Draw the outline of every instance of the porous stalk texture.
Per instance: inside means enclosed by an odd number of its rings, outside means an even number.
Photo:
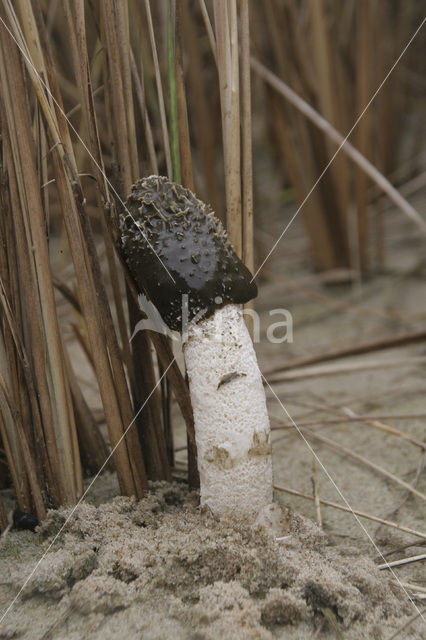
[[[270,436],[270,429],[263,386],[252,342],[239,307],[231,304],[215,311],[212,316],[189,328],[184,350],[195,422],[195,429],[200,477],[201,505],[208,505],[214,514],[241,517],[253,517],[266,505],[272,501],[272,470]]]

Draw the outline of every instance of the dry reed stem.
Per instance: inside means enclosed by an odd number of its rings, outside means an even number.
[[[368,0],[361,0],[360,4],[358,32],[359,42],[358,49],[360,53],[359,67],[357,71],[357,111],[360,113],[368,101],[371,91],[371,80],[370,63],[372,51],[371,32],[371,6]],[[369,234],[369,216],[368,201],[370,186],[368,179],[363,171],[358,171],[356,178],[357,216],[359,256],[361,271],[366,271],[368,264],[367,254]],[[367,111],[358,126],[357,139],[357,148],[364,157],[370,158],[371,114]]]
[[[172,179],[172,166],[170,150],[170,143],[167,123],[162,83],[159,62],[152,18],[151,10],[149,0],[145,0],[145,7],[146,11],[151,49],[154,65],[156,86],[157,88],[158,103],[160,114],[163,144],[166,162],[167,174]]]
[[[105,16],[110,72],[112,76],[111,89],[115,125],[114,136],[118,151],[118,163],[123,174],[120,178],[118,189],[123,199],[130,191],[131,185],[139,175],[133,107],[133,100],[130,67],[130,44],[128,40],[128,17],[124,3],[118,4],[114,2]],[[165,450],[164,433],[162,427],[160,414],[155,411],[157,406],[151,397],[150,407],[145,407],[137,422],[140,438],[144,445],[143,455],[149,476],[154,480],[171,478]],[[131,380],[135,407],[140,403],[144,403],[155,385],[155,379],[150,344],[144,335],[139,334],[132,342],[133,362],[128,362],[128,370]],[[129,319],[130,323],[133,327],[139,319],[139,311],[129,293],[128,297]],[[120,82],[116,74],[123,77],[122,94]],[[128,345],[128,337],[124,334],[123,345]],[[144,371],[139,373],[141,361],[144,363]],[[114,16],[117,17],[119,27],[117,31]],[[120,137],[123,141],[120,146]]]
[[[252,128],[251,105],[251,85],[249,13],[248,0],[240,0],[241,65],[241,128],[242,158],[242,260],[251,273],[254,273],[254,240],[253,179],[252,154]],[[252,338],[254,329],[253,319],[251,315],[245,315],[245,320]],[[255,306],[254,301],[250,301],[244,307],[253,310]]]
[[[199,0],[199,4],[208,37],[210,44],[211,50],[217,67],[217,50],[216,41],[214,33],[211,22],[205,2],[205,0]]]
[[[7,112],[9,132],[13,136],[12,149],[15,167],[22,167],[21,180],[18,187],[24,214],[28,237],[31,241],[34,256],[35,272],[40,298],[39,302],[48,361],[46,372],[49,377],[49,386],[53,392],[51,396],[58,459],[61,469],[63,499],[73,504],[82,488],[80,463],[77,451],[72,458],[68,453],[72,451],[75,434],[74,418],[68,403],[69,390],[65,375],[63,348],[56,311],[47,241],[44,230],[44,217],[35,165],[33,161],[34,155],[30,119],[26,103],[21,99],[25,92],[24,82],[17,51],[8,34],[3,29],[2,36],[5,66],[2,70],[2,83],[7,92],[7,101],[15,106]],[[20,132],[19,137],[14,134],[15,130]],[[6,45],[5,36],[10,40]]]
[[[201,38],[193,38],[196,27],[192,13],[189,9],[187,3],[183,4],[183,33],[186,51],[191,63],[188,67],[188,87],[192,105],[192,122],[194,129],[196,146],[199,150],[205,189],[204,194],[204,199],[211,204],[212,208],[222,220],[221,211],[219,207],[219,188],[216,174],[217,156],[217,149],[215,132],[217,126],[213,110],[215,97],[211,95],[211,86],[208,95],[202,61]]]
[[[133,52],[131,50],[131,60],[133,84],[138,102],[144,128],[146,142],[152,173],[158,175],[159,172],[157,159],[155,151],[153,135],[151,124],[147,107],[143,79],[143,69],[140,76],[139,74]]]
[[[40,520],[46,516],[46,511],[39,482],[37,476],[37,472],[33,454],[30,449],[19,415],[14,410],[8,395],[5,382],[0,375],[0,404],[3,417],[10,416],[10,424],[17,435],[18,436],[23,459],[25,462],[25,469],[29,482],[37,516]],[[17,496],[20,492],[19,489],[23,482],[25,476],[22,471],[19,476],[15,481],[15,485]],[[2,437],[3,443],[7,443],[8,437],[8,433],[2,433]],[[27,504],[27,509],[31,511],[31,506]],[[5,423],[0,419],[0,425]]]
[[[334,58],[331,48],[332,41],[327,28],[324,0],[309,0],[309,11],[311,15],[312,27],[313,62],[316,73],[316,92],[319,104],[319,109],[327,121],[333,124],[339,129],[342,125],[342,111],[337,92],[333,90],[333,75],[336,75],[335,71]],[[348,185],[348,169],[346,159],[339,156],[330,168],[335,193],[335,197],[339,203],[338,212],[342,228],[346,227],[346,218],[348,211],[349,200]],[[329,141],[326,137],[325,144],[328,158],[332,156],[333,148]],[[344,235],[340,241],[345,242]]]
[[[175,29],[175,66],[177,107],[180,163],[181,181],[182,185],[193,191],[195,190],[192,162],[191,144],[190,140],[188,115],[183,65],[183,0],[176,0]]]
[[[160,363],[164,371],[167,371],[166,377],[170,382],[171,387],[185,422],[187,433],[193,445],[195,446],[195,442],[194,421],[191,402],[189,393],[189,389],[184,379],[174,356],[169,342],[165,336],[157,332],[147,331],[150,339],[156,351]],[[126,265],[122,260],[123,271],[125,272],[127,284],[136,303],[138,299],[138,292]]]
[[[224,162],[226,202],[226,226],[229,238],[237,254],[242,257],[242,221],[241,198],[240,135],[239,68],[238,33],[236,0],[214,0],[213,4],[215,21],[217,56],[222,122],[222,135]]]
[[[377,565],[377,568],[381,570],[401,566],[415,562],[422,561],[426,560],[426,553],[421,554],[389,562],[384,563],[380,565]]]
[[[79,287],[79,291],[82,302],[98,378],[112,445],[117,443],[123,432],[123,421],[127,426],[132,420],[133,415],[121,362],[115,340],[115,335],[111,327],[109,310],[97,260],[76,170],[73,164],[73,155],[67,145],[69,134],[66,121],[63,115],[55,74],[44,37],[41,43],[45,46],[44,55],[49,63],[47,75],[55,94],[55,111],[51,111],[41,80],[28,59],[23,57],[48,126],[56,181]],[[137,444],[134,439],[135,433],[132,426],[125,439],[115,451],[116,466],[121,488],[124,493],[141,495],[145,484],[143,466]],[[107,349],[115,366],[115,381],[112,377]],[[15,37],[20,38],[19,26],[14,19],[13,24]],[[107,320],[105,325],[99,325],[99,316]],[[44,28],[41,20],[39,20],[39,30]],[[21,41],[21,45],[25,52],[25,41]],[[132,443],[129,449],[126,444]]]

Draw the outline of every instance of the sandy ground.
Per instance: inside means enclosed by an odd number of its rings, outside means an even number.
[[[425,638],[426,624],[421,618],[408,622],[424,605],[426,585],[424,560],[385,571],[376,568],[381,562],[424,553],[424,539],[323,505],[318,513],[313,502],[276,490],[276,506],[256,522],[223,522],[198,507],[196,494],[188,494],[183,483],[152,485],[150,494],[140,502],[118,496],[115,476],[106,473],[75,512],[52,512],[37,533],[12,531],[0,542],[0,610],[4,612],[45,550],[49,551],[0,625],[0,638],[140,639],[292,639],[330,638],[391,640]],[[425,374],[426,360],[425,343],[334,361],[316,368],[287,372],[287,379],[274,385],[266,390],[272,426],[292,425],[273,433],[274,482],[278,485],[312,495],[314,483],[320,499],[335,501],[414,530],[426,532],[426,512],[424,500],[351,453],[356,453],[425,494],[424,454],[418,446],[378,429],[369,421],[347,422],[346,409],[369,417],[426,414]],[[257,306],[261,319],[261,341],[256,347],[262,370],[292,359],[424,328],[426,291],[424,245],[412,225],[396,213],[386,214],[387,264],[376,277],[360,285],[325,286],[310,270],[305,236],[300,223],[293,226],[264,269]],[[271,307],[290,309],[294,320],[294,342],[270,345],[265,337]],[[425,437],[425,417],[380,419],[381,424],[389,425],[423,441]],[[267,247],[287,220],[276,217],[276,226],[258,232]],[[184,442],[183,431],[178,429],[176,447]],[[303,429],[304,440],[290,419]],[[178,453],[178,461],[184,463],[184,452]],[[319,516],[322,520],[322,530],[315,524]]]

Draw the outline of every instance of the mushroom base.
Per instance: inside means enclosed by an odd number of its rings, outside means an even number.
[[[188,374],[194,417],[200,479],[201,504],[209,506],[214,514],[242,517],[255,515],[266,505],[272,502],[272,469],[269,421],[263,385],[252,342],[244,321],[241,309],[235,305],[227,305],[208,318],[191,327],[184,343],[184,353]]]

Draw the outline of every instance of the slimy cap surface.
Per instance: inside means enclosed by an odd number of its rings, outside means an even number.
[[[203,318],[211,316],[216,309],[231,303],[239,304],[247,302],[257,296],[257,289],[249,271],[238,257],[228,240],[226,232],[210,207],[195,197],[191,191],[161,176],[150,176],[135,183],[125,206],[132,216],[125,212],[120,217],[120,250],[139,289],[145,290],[167,325],[174,330],[182,330],[182,295],[188,295],[188,322],[198,314]]]

